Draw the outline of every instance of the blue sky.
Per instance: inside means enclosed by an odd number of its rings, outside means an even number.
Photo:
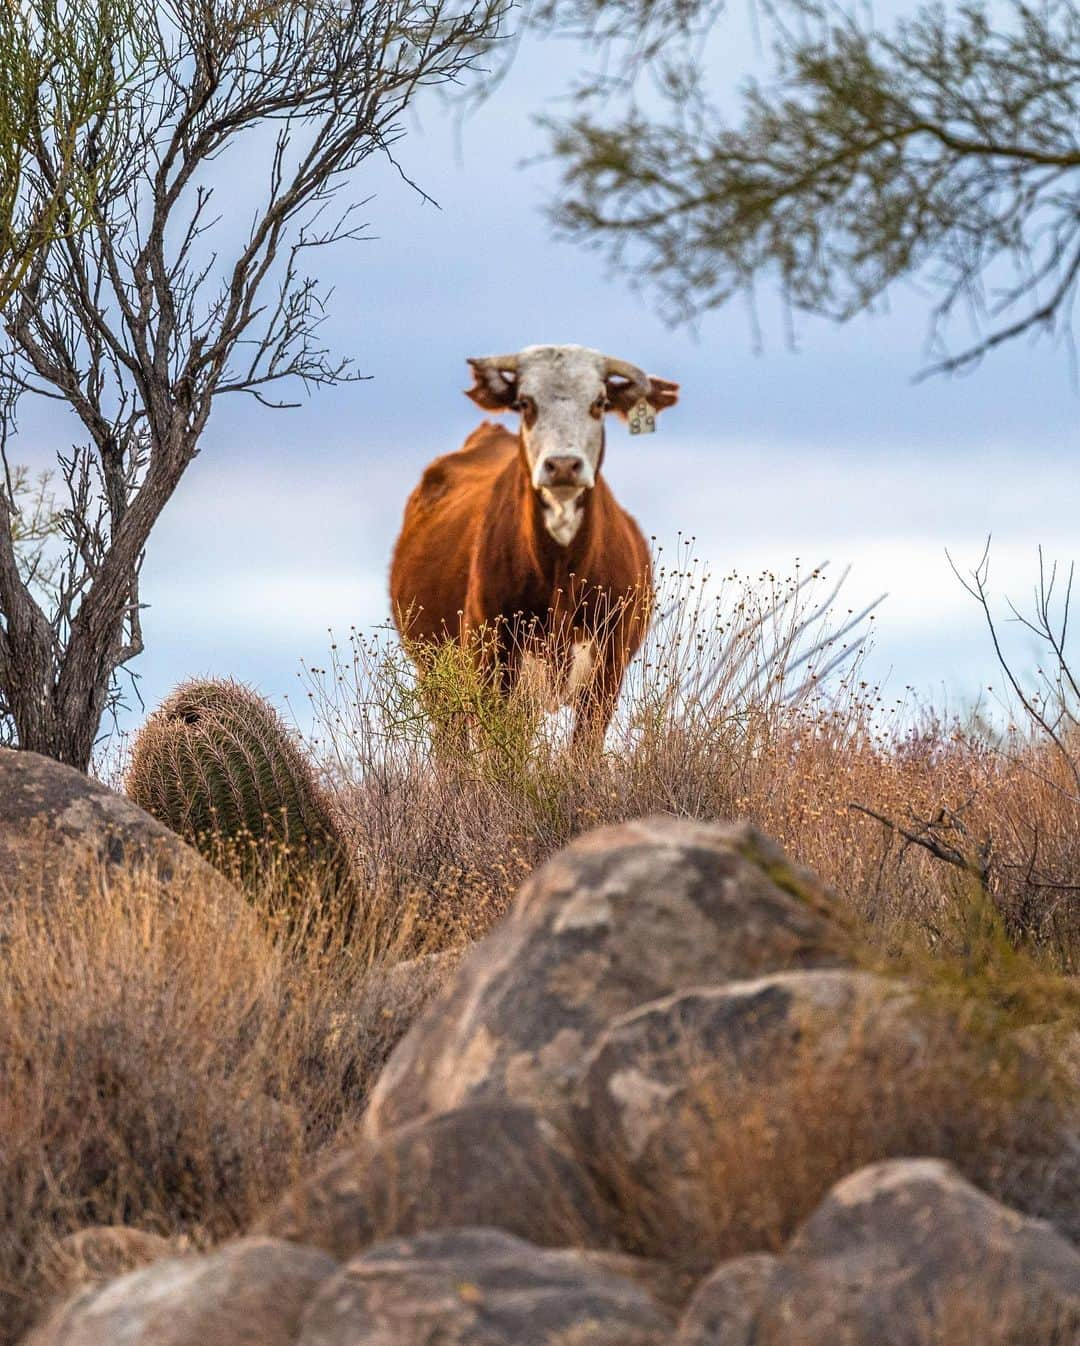
[[[532,119],[566,88],[582,56],[573,43],[551,41],[528,44],[506,83],[459,131],[447,109],[431,98],[418,109],[397,152],[405,171],[439,203],[428,205],[385,164],[370,164],[355,180],[373,238],[322,257],[319,270],[335,287],[326,334],[371,380],[317,395],[297,410],[273,414],[243,399],[219,403],[199,456],[161,520],[144,567],[146,653],[136,664],[149,708],[179,679],[194,674],[233,675],[250,681],[276,700],[296,692],[299,661],[321,662],[331,629],[372,626],[387,615],[386,567],[405,498],[427,460],[458,445],[479,418],[464,396],[466,357],[542,342],[575,342],[603,349],[682,383],[682,403],[662,419],[655,438],[635,441],[613,424],[605,469],[618,495],[648,532],[671,544],[678,531],[695,536],[697,554],[719,571],[789,573],[796,560],[853,565],[847,594],[854,605],[886,590],[869,669],[897,696],[907,686],[956,706],[997,680],[980,615],[949,571],[944,549],[971,565],[993,534],[991,583],[998,594],[1025,600],[1035,579],[1036,544],[1063,560],[1078,555],[1080,402],[1063,349],[1014,343],[966,378],[912,384],[925,341],[926,301],[911,289],[894,294],[888,314],[840,326],[800,319],[797,351],[787,347],[778,304],[763,295],[764,350],[755,354],[747,311],[737,304],[703,319],[696,333],[666,327],[622,276],[609,276],[597,254],[555,242],[541,211],[554,182],[550,166],[532,163],[545,144]],[[18,457],[38,464],[76,433],[56,408],[24,408]],[[732,12],[712,58],[721,82],[755,66],[745,16]],[[256,197],[263,179],[250,165],[231,165],[228,182],[236,204]]]

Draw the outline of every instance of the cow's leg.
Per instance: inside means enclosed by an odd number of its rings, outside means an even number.
[[[471,628],[466,633],[467,647],[483,693],[508,697],[512,692],[519,674],[520,652],[514,632],[506,622],[501,620]]]
[[[601,750],[607,729],[613,717],[626,668],[626,660],[622,650],[609,648],[599,651],[590,671],[591,675],[579,690],[576,699],[576,715],[572,741],[575,750],[590,754]]]

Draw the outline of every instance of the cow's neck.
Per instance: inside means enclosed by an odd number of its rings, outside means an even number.
[[[568,507],[554,507],[533,487],[528,474],[523,470],[521,474],[521,487],[523,495],[523,516],[526,520],[536,566],[545,579],[559,578],[574,570],[588,554],[592,536],[596,489],[586,490]]]

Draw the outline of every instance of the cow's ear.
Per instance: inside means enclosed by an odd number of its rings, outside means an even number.
[[[469,358],[468,363],[472,370],[474,378],[474,386],[465,390],[467,396],[484,410],[499,412],[509,410],[516,398],[516,380],[512,373],[483,358]]]
[[[678,400],[680,385],[676,382],[650,376],[650,387],[647,396],[648,401],[656,411],[661,411],[676,404]]]
[[[628,418],[641,397],[639,386],[618,376],[613,376],[607,380],[607,396],[613,410],[624,419]],[[646,399],[656,411],[661,411],[675,404],[678,400],[679,384],[664,379],[650,377]]]

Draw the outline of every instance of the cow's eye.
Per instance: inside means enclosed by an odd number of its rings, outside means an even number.
[[[600,393],[594,401],[592,409],[596,412],[601,413],[610,409],[611,404],[609,399],[605,393]]]
[[[524,413],[530,410],[533,405],[533,399],[527,396],[518,397],[511,405],[513,410],[520,413]]]

